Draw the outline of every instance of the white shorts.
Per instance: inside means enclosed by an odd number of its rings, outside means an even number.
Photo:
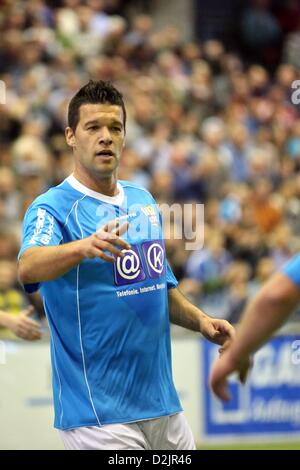
[[[182,412],[175,415],[125,424],[111,424],[100,427],[80,427],[70,430],[64,431],[60,430],[59,433],[67,450],[195,450],[195,444],[191,430],[183,413]]]

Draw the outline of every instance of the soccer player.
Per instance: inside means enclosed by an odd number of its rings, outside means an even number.
[[[61,183],[36,199],[26,213],[23,226],[23,239],[19,257],[19,278],[29,293],[40,288],[51,333],[51,350],[55,415],[55,427],[59,429],[66,449],[194,449],[193,436],[184,416],[172,379],[169,321],[201,333],[207,338],[221,345],[234,335],[233,327],[224,320],[212,319],[190,303],[178,290],[176,280],[166,259],[159,209],[149,192],[135,184],[117,179],[117,169],[124,144],[126,120],[126,112],[122,96],[111,84],[101,81],[91,81],[76,93],[69,104],[66,140],[73,150],[75,165],[74,173]]]
[[[238,371],[241,381],[244,382],[251,362],[251,354],[261,347],[294,311],[300,301],[300,254],[296,254],[283,268],[282,271],[273,275],[260,290],[248,305],[239,325],[237,334],[235,338],[232,342],[228,342],[229,345],[214,365],[212,369],[210,381],[212,389],[219,398],[225,401],[230,400],[227,381],[230,374]]]
[[[8,313],[4,311],[0,310],[0,327],[7,328],[11,331],[17,336],[23,339],[31,341],[41,339],[42,335],[41,330],[39,323],[29,317],[31,316],[34,311],[34,308],[30,306],[23,310],[17,315]]]

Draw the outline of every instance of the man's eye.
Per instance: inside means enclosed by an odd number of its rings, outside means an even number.
[[[121,128],[119,127],[113,127],[113,130],[117,132],[121,132]]]
[[[96,126],[92,126],[87,129],[89,130],[95,130],[99,127]]]

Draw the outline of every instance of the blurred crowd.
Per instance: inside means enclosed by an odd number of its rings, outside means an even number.
[[[264,64],[247,64],[238,54],[227,51],[219,40],[186,42],[177,28],[170,26],[156,30],[150,15],[138,14],[130,20],[123,15],[122,2],[99,0],[64,0],[51,7],[45,0],[17,1],[2,0],[0,15],[0,78],[6,85],[6,100],[0,107],[0,309],[23,303],[17,283],[15,263],[21,236],[21,222],[27,207],[40,194],[60,182],[72,172],[73,158],[64,138],[67,105],[71,97],[89,78],[111,80],[123,93],[128,113],[126,144],[119,172],[119,179],[128,179],[149,189],[159,203],[204,204],[204,246],[192,251],[185,249],[185,239],[167,238],[166,243],[169,260],[184,292],[202,306],[207,305],[208,311],[236,322],[246,301],[271,274],[282,266],[300,247],[299,232],[300,216],[300,105],[292,97],[292,83],[299,78],[299,56],[292,53],[288,42],[281,62],[271,76]],[[174,216],[168,226],[172,234],[181,221]],[[299,41],[300,28],[294,32],[292,46]]]

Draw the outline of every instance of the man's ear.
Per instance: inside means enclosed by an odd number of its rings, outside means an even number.
[[[76,140],[75,135],[71,127],[66,127],[65,131],[65,135],[66,141],[69,146],[73,148],[76,148]]]

